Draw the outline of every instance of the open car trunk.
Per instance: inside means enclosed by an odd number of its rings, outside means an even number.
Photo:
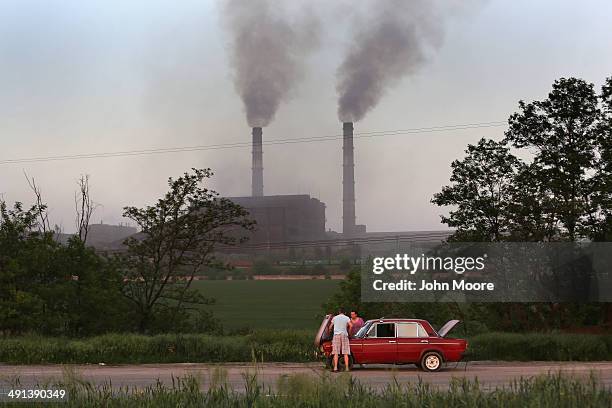
[[[445,324],[438,330],[438,334],[440,337],[444,337],[461,321],[459,320],[451,320]]]
[[[314,342],[315,347],[319,347],[324,341],[328,340],[329,335],[328,331],[328,327],[331,320],[332,316],[333,315],[330,314],[326,315],[322,322],[320,327],[315,337]]]

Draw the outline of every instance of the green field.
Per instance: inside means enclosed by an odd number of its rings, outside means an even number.
[[[245,280],[212,280],[210,281],[197,281],[193,283],[194,288],[200,289],[205,296],[216,298],[216,304],[210,308],[217,318],[221,319],[224,328],[229,330],[249,327],[253,328],[298,329],[309,329],[316,330],[320,322],[320,317],[323,312],[321,306],[334,292],[337,288],[339,281],[333,280],[293,280],[267,281]]]

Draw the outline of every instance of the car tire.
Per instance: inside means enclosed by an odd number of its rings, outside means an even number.
[[[326,368],[333,370],[333,355],[330,355],[326,360]],[[339,356],[338,365],[338,369],[344,371],[345,369],[344,360],[344,359],[343,355]],[[352,355],[349,355],[349,369],[352,370],[354,366],[354,360]]]
[[[338,365],[338,369],[342,371],[344,371],[346,368],[344,362],[344,356],[340,355],[339,358]],[[354,365],[354,360],[352,355],[349,355],[349,370],[352,370]],[[333,368],[333,359],[332,361],[332,370]]]
[[[434,372],[439,371],[442,367],[443,361],[442,357],[439,353],[435,352],[428,352],[423,355],[420,362],[420,367],[423,371],[430,372]]]

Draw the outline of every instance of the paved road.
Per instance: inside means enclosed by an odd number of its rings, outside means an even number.
[[[280,376],[302,373],[315,376],[325,375],[325,371],[320,364],[264,363],[257,366],[242,364],[180,364],[103,366],[99,365],[58,365],[26,366],[0,365],[0,389],[5,387],[18,377],[22,386],[53,382],[60,379],[68,371],[75,373],[83,379],[99,385],[110,381],[113,386],[143,387],[154,384],[159,380],[166,384],[172,384],[172,378],[188,375],[194,375],[200,379],[203,389],[208,388],[215,369],[221,367],[227,374],[227,382],[236,390],[244,390],[244,373],[257,371],[259,383],[274,387]],[[592,372],[597,375],[602,385],[612,388],[612,362],[573,363],[567,362],[534,362],[522,363],[472,362],[465,367],[463,363],[454,368],[449,368],[437,373],[424,373],[412,365],[398,366],[370,366],[353,370],[351,375],[363,383],[375,388],[382,388],[395,379],[402,384],[414,382],[421,380],[434,386],[446,388],[453,378],[477,378],[485,389],[507,386],[515,379],[543,374],[560,372],[581,378],[587,378]]]

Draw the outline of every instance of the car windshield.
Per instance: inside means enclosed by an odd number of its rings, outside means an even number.
[[[365,334],[366,333],[367,333],[372,324],[372,321],[367,321],[364,326],[360,328],[360,329],[355,335],[356,338],[363,338]]]

